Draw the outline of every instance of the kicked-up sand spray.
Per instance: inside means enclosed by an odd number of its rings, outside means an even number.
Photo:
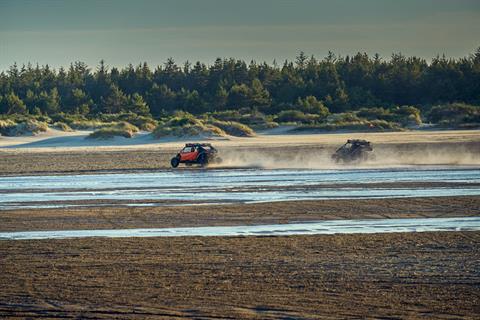
[[[346,163],[337,163],[331,157],[337,148],[330,146],[290,146],[274,148],[248,148],[225,152],[220,149],[222,161],[211,167],[233,168],[231,167],[250,168],[281,169],[330,169],[353,168],[381,168],[424,165],[428,166],[443,165],[480,166],[480,141],[479,144],[474,144],[470,147],[463,145],[451,145],[447,146],[423,144],[395,145],[374,145],[374,150],[367,161]]]

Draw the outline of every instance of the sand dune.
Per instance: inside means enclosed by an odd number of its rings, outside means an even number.
[[[33,149],[40,148],[47,152],[49,148],[55,149],[64,148],[87,148],[91,147],[114,148],[150,148],[154,145],[160,147],[177,147],[183,143],[191,141],[198,141],[213,140],[217,146],[238,146],[297,145],[308,145],[312,144],[325,145],[338,145],[343,143],[348,139],[366,139],[374,143],[437,143],[460,142],[480,142],[480,130],[417,131],[374,133],[328,133],[306,134],[284,134],[277,132],[259,134],[255,137],[243,138],[233,137],[206,139],[202,137],[169,137],[155,140],[148,132],[141,133],[132,138],[117,137],[113,139],[99,140],[85,139],[91,131],[62,132],[54,129],[50,129],[46,132],[35,136],[9,137],[0,137],[0,148],[19,149]]]

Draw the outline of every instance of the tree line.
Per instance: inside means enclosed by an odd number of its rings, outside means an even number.
[[[388,59],[383,59],[378,55],[370,56],[365,53],[342,57],[330,53],[320,60],[301,52],[294,61],[286,61],[282,64],[247,62],[236,59],[217,59],[210,65],[200,62],[178,65],[171,57],[162,65],[152,69],[145,63],[134,66],[130,64],[124,68],[108,67],[102,59],[94,71],[82,62],[74,62],[67,68],[54,69],[48,66],[14,65],[0,74],[0,114],[42,114],[49,115],[61,113],[92,115],[127,112],[158,117],[180,111],[185,111],[194,114],[248,108],[268,114],[275,114],[282,111],[296,109],[313,114],[328,111],[335,113],[359,110],[366,107],[379,107],[390,108],[395,106],[412,105],[425,108],[444,103],[462,102],[472,104],[480,104],[480,47],[475,52],[467,57],[456,59],[438,55],[429,62],[419,57],[394,54]]]

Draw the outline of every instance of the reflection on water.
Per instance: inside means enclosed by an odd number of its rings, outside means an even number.
[[[69,230],[47,231],[7,232],[0,232],[0,240],[21,240],[99,237],[121,238],[126,237],[167,237],[190,236],[269,236],[292,235],[349,234],[408,232],[445,231],[473,231],[480,230],[480,217],[470,217],[466,218],[427,218],[393,219],[349,220],[331,220],[287,224],[265,225],[198,227],[180,228],[138,229],[94,230]]]
[[[73,206],[79,204],[57,203],[53,201],[74,201],[79,200],[102,201],[103,205],[109,205],[108,200],[138,201],[128,205],[152,205],[147,201],[193,201],[189,204],[202,204],[214,201],[223,202],[256,202],[317,199],[414,197],[469,195],[480,195],[480,186],[468,186],[469,183],[480,183],[480,169],[458,169],[446,167],[442,168],[420,168],[341,170],[273,170],[257,169],[223,170],[171,170],[147,173],[55,176],[0,177],[0,209]],[[371,188],[364,186],[370,183],[390,183],[393,182],[455,182],[462,183],[463,187],[407,187],[397,188],[393,187]],[[338,184],[351,184],[348,188]]]

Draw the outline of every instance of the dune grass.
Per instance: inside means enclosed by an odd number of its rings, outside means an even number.
[[[393,131],[401,131],[406,130],[394,122],[390,122],[383,120],[374,120],[370,121],[362,120],[356,121],[331,123],[311,125],[305,125],[297,127],[290,131],[296,132],[309,131],[348,131],[365,132],[372,131],[376,132]]]
[[[29,119],[21,120],[19,122],[9,119],[0,120],[0,134],[6,136],[35,135],[39,133],[47,131],[48,127],[47,123],[33,119]]]
[[[215,136],[219,137],[224,136],[227,134],[222,130],[216,126],[200,123],[196,124],[187,124],[180,126],[174,126],[164,125],[160,124],[153,132],[154,137],[159,138],[170,136],[180,137],[195,136],[201,136],[210,137]]]
[[[153,132],[153,136],[156,138],[160,138],[170,136],[180,137],[195,136],[213,137],[217,136],[225,136],[226,134],[223,130],[211,124],[205,123],[205,121],[198,119],[189,113],[179,112],[172,117],[163,122],[161,122]]]
[[[91,133],[87,138],[92,139],[100,139],[102,140],[107,139],[111,139],[118,136],[120,137],[131,138],[137,133],[139,132],[139,129],[135,126],[127,122],[120,122],[112,126],[101,128]]]
[[[243,137],[251,137],[255,136],[255,132],[248,126],[244,124],[238,122],[232,121],[223,121],[215,119],[212,119],[208,121],[209,124],[219,128],[225,132],[227,134],[232,136]]]
[[[54,128],[58,130],[66,132],[70,132],[74,131],[69,125],[63,122],[55,122],[53,125]]]

